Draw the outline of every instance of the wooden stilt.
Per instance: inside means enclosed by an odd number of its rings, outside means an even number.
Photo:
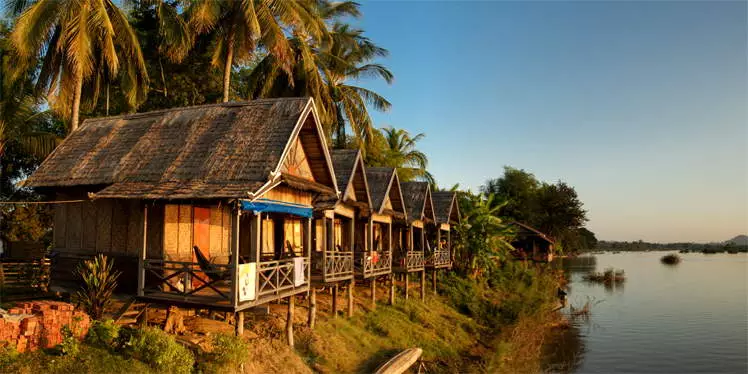
[[[339,288],[337,282],[332,288],[332,310],[333,318],[337,318],[338,304],[338,300]]]
[[[294,347],[293,323],[295,304],[295,296],[290,296],[288,302],[287,320],[286,327],[287,342],[290,347]]]
[[[352,279],[348,286],[348,316],[350,319],[353,315],[354,309],[354,293],[355,281],[353,280]]]
[[[394,274],[390,276],[390,286],[389,301],[389,305],[393,305],[394,304],[395,294],[395,278]]]
[[[375,309],[376,307],[376,294],[375,296],[376,290],[376,277],[373,277],[371,281],[371,305],[372,309]]]
[[[312,287],[310,291],[309,301],[308,322],[308,326],[310,329],[314,329],[316,320],[316,311],[317,307],[316,298],[316,289]]]
[[[426,275],[426,271],[422,269],[421,273],[420,288],[420,292],[421,300],[424,301],[425,301],[425,295]]]
[[[236,336],[242,336],[244,332],[244,312],[238,312],[236,313],[235,314],[235,330]]]
[[[432,278],[432,282],[433,292],[436,296],[437,292],[437,271],[435,268],[433,271]]]
[[[404,281],[404,294],[405,300],[408,300],[409,296],[409,284],[408,273],[404,273],[403,277]]]

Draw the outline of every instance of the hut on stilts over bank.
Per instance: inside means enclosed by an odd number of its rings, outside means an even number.
[[[396,253],[394,257],[394,271],[403,275],[407,284],[410,273],[420,273],[421,299],[425,299],[425,280],[426,276],[425,265],[425,259],[426,253],[431,252],[436,242],[430,243],[430,239],[435,239],[435,217],[429,182],[406,182],[401,184],[403,198],[407,201],[408,235],[408,244],[405,249]]]
[[[332,308],[333,316],[337,316],[339,296],[339,285],[344,284],[348,292],[348,317],[353,315],[354,269],[354,256],[359,259],[370,254],[370,247],[368,231],[372,205],[363,160],[359,150],[339,149],[330,152],[341,197],[331,199],[322,197],[315,202],[315,213],[313,237],[312,266],[311,276],[312,284],[309,313],[309,326],[314,327],[316,308],[316,287],[329,286],[332,291]]]
[[[309,291],[311,271],[313,201],[337,199],[338,191],[332,162],[313,102],[307,98],[283,98],[190,107],[87,120],[60,145],[25,183],[68,203],[56,205],[53,250],[57,256],[52,271],[52,283],[71,281],[72,268],[80,261],[101,252],[113,258],[122,275],[119,281],[122,291],[129,292],[145,301],[232,312],[237,314],[237,333],[243,326],[243,310],[288,297],[290,322],[293,318],[294,296]]]
[[[436,292],[437,272],[440,269],[451,269],[453,261],[452,256],[452,237],[453,226],[459,222],[459,207],[457,201],[456,191],[438,191],[431,194],[436,218],[436,243],[431,253],[427,254],[426,259],[426,268],[432,270],[432,281],[433,291]]]
[[[515,221],[510,223],[518,229],[517,230],[515,238],[511,244],[515,249],[515,257],[521,259],[530,259],[539,262],[552,262],[554,254],[554,241],[544,233],[528,225]]]
[[[393,253],[402,249],[407,242],[407,215],[397,173],[394,168],[376,167],[366,168],[366,174],[372,200],[372,210],[368,230],[371,243],[370,251],[361,253],[361,256],[356,259],[356,278],[371,282],[372,305],[375,305],[376,282],[377,278],[389,277],[389,304],[394,303],[395,293],[395,280],[392,273]],[[405,295],[407,299],[408,289],[406,284]]]

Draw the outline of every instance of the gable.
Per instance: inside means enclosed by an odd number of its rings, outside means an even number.
[[[427,189],[424,206],[424,216],[428,219],[436,221],[434,206],[433,205],[430,186],[428,186]]]
[[[456,196],[452,199],[452,201],[450,207],[449,217],[449,221],[452,222],[459,222],[460,218],[459,209],[459,207]]]
[[[399,179],[397,175],[396,171],[393,171],[393,176],[387,196],[388,200],[391,204],[392,210],[405,214],[407,218],[407,213],[405,209],[405,204],[403,200],[400,185]]]
[[[315,181],[308,159],[300,138],[297,138],[296,140],[289,150],[283,162],[283,166],[281,168],[281,172],[282,172],[311,181]]]

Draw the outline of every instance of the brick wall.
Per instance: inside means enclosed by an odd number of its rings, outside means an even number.
[[[63,341],[62,327],[67,325],[71,330],[76,338],[81,339],[87,334],[91,322],[89,316],[85,312],[75,310],[72,304],[54,301],[35,301],[19,303],[6,311],[0,310],[0,346],[8,346],[14,348],[19,352],[33,351],[39,348],[52,348]]]

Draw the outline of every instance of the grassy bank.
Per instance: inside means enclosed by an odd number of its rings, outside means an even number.
[[[373,310],[369,310],[367,296],[363,291],[357,294],[357,311],[352,318],[332,318],[328,310],[319,312],[317,327],[313,330],[304,327],[306,308],[298,306],[296,324],[296,346],[293,350],[284,344],[283,317],[278,311],[265,318],[250,318],[243,340],[220,334],[211,337],[213,353],[192,352],[176,343],[172,337],[150,327],[145,335],[139,330],[97,333],[105,338],[90,338],[67,353],[55,350],[19,355],[3,353],[0,359],[0,372],[93,373],[97,372],[130,373],[153,372],[285,372],[360,373],[373,371],[376,367],[405,348],[422,347],[424,364],[429,372],[536,372],[540,370],[541,349],[546,334],[554,324],[556,315],[550,311],[555,306],[556,274],[548,270],[542,272],[521,263],[509,263],[478,281],[447,274],[440,279],[441,295],[428,294],[425,303],[416,297],[406,301],[401,298],[392,306],[381,303]]]

